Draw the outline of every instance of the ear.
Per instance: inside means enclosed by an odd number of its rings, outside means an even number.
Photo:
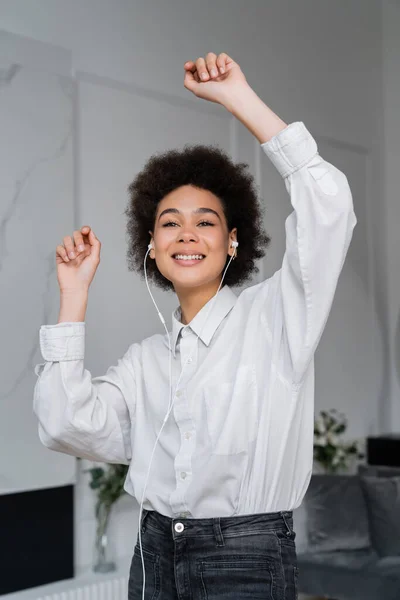
[[[153,232],[149,230],[150,238],[149,243],[151,242],[153,244],[153,248],[150,251],[148,255],[149,257],[153,259],[155,258],[154,243]]]
[[[231,244],[232,241],[237,241],[237,228],[233,228],[229,235],[229,248],[228,253],[231,257],[233,254],[234,258],[237,254],[237,248],[232,247]]]

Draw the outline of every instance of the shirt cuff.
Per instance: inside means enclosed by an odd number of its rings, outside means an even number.
[[[54,362],[72,360],[80,360],[84,358],[85,344],[85,322],[64,322],[54,325],[43,325],[40,329],[40,348],[44,360]]]
[[[283,178],[285,178],[305,165],[318,153],[317,143],[302,121],[291,123],[267,142],[261,144],[262,149],[269,158]]]

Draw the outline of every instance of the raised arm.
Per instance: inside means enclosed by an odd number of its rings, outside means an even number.
[[[185,86],[198,97],[221,104],[243,123],[258,140],[263,150],[282,176],[294,210],[286,220],[286,248],[281,269],[261,289],[265,297],[264,305],[268,321],[273,329],[275,343],[279,337],[280,357],[274,357],[283,376],[295,386],[301,384],[313,357],[328,318],[338,281],[357,220],[354,211],[351,191],[346,176],[338,169],[320,156],[315,140],[302,122],[285,123],[265,104],[249,86],[238,64],[226,54],[217,55],[210,53],[205,58],[185,64]],[[212,69],[218,69],[218,76],[212,77]]]
[[[294,385],[301,384],[313,357],[329,316],[337,285],[357,221],[354,211],[351,191],[345,174],[320,156],[314,139],[302,122],[294,122],[261,147],[282,176],[294,210],[285,221],[286,245],[282,267],[270,281],[271,289],[275,286],[278,302],[282,308],[284,345],[288,347],[291,359],[291,365],[282,365]]]
[[[68,236],[64,238],[64,244],[57,247],[56,252],[57,273],[60,290],[60,313],[57,325],[43,325],[40,329],[40,349],[45,362],[37,365],[34,370],[38,378],[34,390],[34,411],[38,418],[39,438],[45,446],[56,451],[96,461],[127,464],[131,458],[131,424],[135,411],[135,385],[132,354],[133,344],[115,366],[111,366],[105,375],[93,378],[90,372],[84,368],[85,332],[85,317],[89,287],[100,261],[100,242],[88,226],[74,232],[74,240]]]

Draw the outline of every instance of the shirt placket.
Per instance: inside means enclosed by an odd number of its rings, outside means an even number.
[[[186,502],[186,492],[192,480],[192,461],[196,440],[195,424],[189,409],[189,401],[187,387],[189,381],[196,370],[198,359],[198,342],[196,334],[193,333],[191,329],[187,328],[182,330],[179,346],[180,354],[180,373],[183,368],[183,373],[173,399],[174,403],[173,407],[175,420],[179,429],[181,441],[180,448],[175,458],[174,462],[176,481],[176,487],[170,496],[170,503],[172,511],[179,516],[184,517],[189,516],[190,512]]]

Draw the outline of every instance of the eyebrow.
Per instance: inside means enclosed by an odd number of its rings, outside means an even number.
[[[193,211],[192,210],[193,214],[200,214],[211,213],[215,215],[221,220],[220,215],[214,210],[210,208],[204,207],[200,207]],[[169,213],[178,214],[183,214],[178,209],[174,208],[168,208],[161,212],[159,216],[158,220],[165,214]]]

